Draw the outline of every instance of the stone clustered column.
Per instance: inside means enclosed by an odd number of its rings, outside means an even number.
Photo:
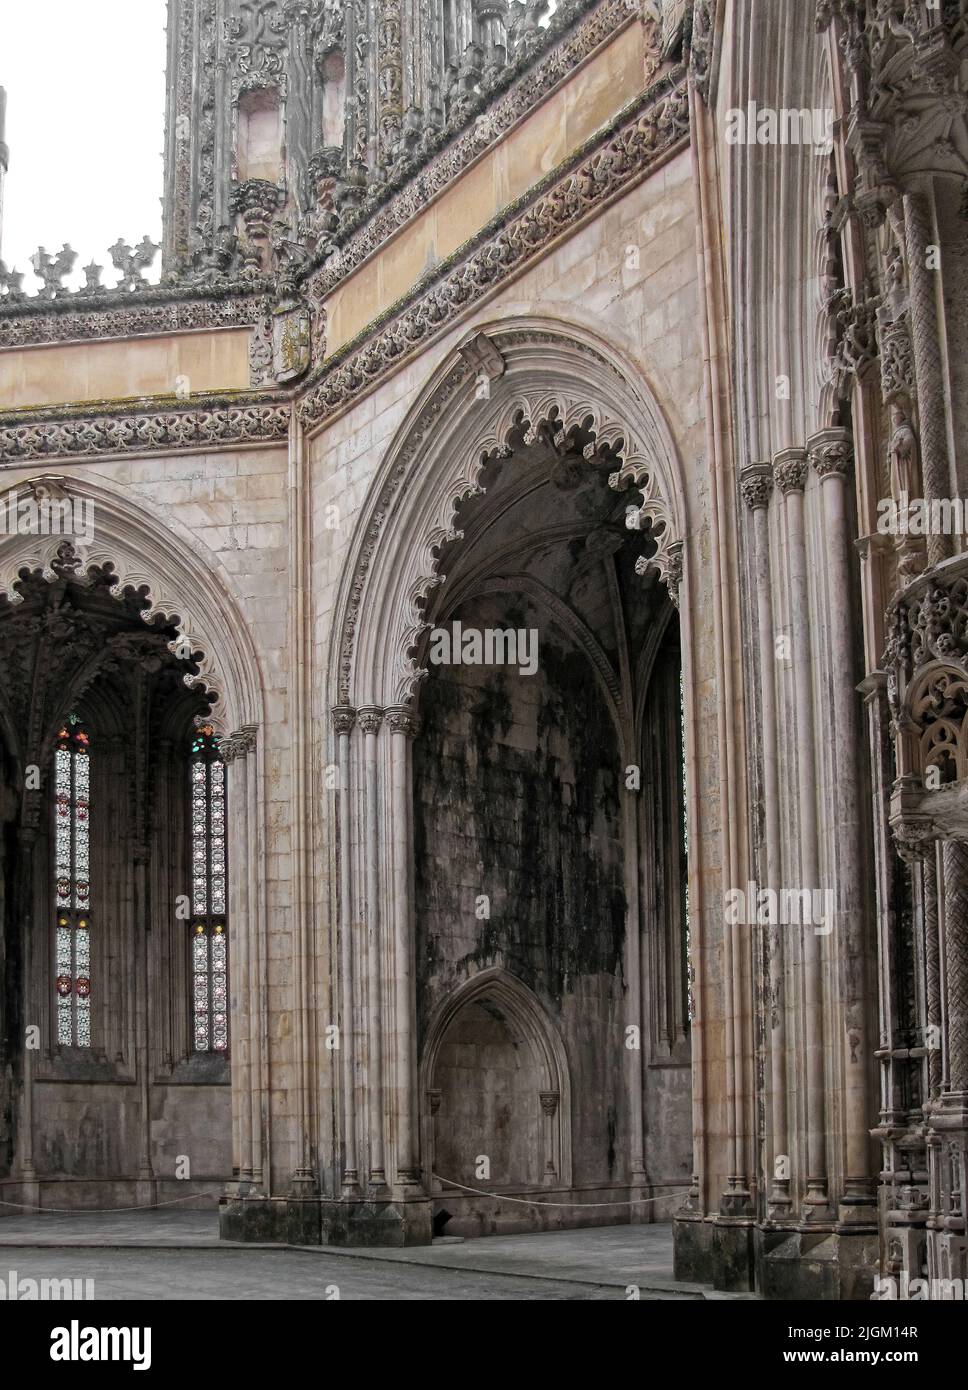
[[[761,886],[776,890],[781,886],[781,852],[775,672],[774,623],[769,530],[769,509],[774,483],[772,468],[767,463],[746,465],[741,474],[741,491],[751,512],[755,553],[755,593],[760,684],[760,716],[763,769],[765,880]],[[786,1081],[786,1005],[784,983],[783,927],[776,923],[769,929],[769,1015],[772,1152],[772,1174],[768,1200],[770,1219],[786,1219],[791,1212],[787,1086]]]
[[[361,1197],[357,1065],[364,1060],[365,1092],[359,1103],[365,1109],[368,1152],[366,1185],[371,1195],[388,1194],[387,1148],[392,1137],[393,1185],[403,1196],[421,1191],[417,1134],[416,995],[412,946],[413,862],[411,747],[419,729],[419,719],[408,705],[387,708],[338,706],[332,711],[339,770],[339,975],[341,1059],[342,1196]],[[354,731],[362,736],[362,760],[355,756]],[[362,766],[362,787],[353,786],[354,767]],[[392,1096],[392,1130],[387,1134],[388,1094]],[[361,836],[354,842],[354,824],[361,824]],[[357,904],[356,893],[361,884],[363,899]],[[359,854],[362,872],[356,873]]]
[[[796,766],[798,789],[798,825],[800,844],[800,887],[812,891],[819,888],[819,860],[816,791],[817,786],[808,585],[804,515],[804,493],[808,472],[806,451],[793,448],[778,453],[773,464],[774,479],[782,494],[795,678]],[[801,1217],[805,1223],[830,1220],[826,1152],[826,1119],[823,967],[820,938],[810,926],[803,930],[803,950],[807,1157],[806,1189]]]
[[[237,1170],[241,1196],[265,1186],[261,1113],[263,1092],[260,982],[264,977],[265,963],[259,957],[259,931],[256,906],[260,889],[257,878],[258,860],[250,851],[255,838],[252,819],[259,803],[256,756],[257,727],[248,724],[220,742],[219,751],[227,769],[230,841],[229,864],[233,867],[229,877],[229,953],[232,1007],[230,1041],[233,1054],[232,1079],[236,1153],[234,1165]]]

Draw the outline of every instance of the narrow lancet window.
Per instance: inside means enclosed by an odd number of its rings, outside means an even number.
[[[91,1043],[90,840],[91,815],[90,808],[90,738],[77,715],[72,713],[58,731],[55,755],[55,927],[57,1036],[59,1045],[89,1047]]]
[[[221,758],[217,737],[209,724],[197,728],[191,752],[192,917],[193,1040],[195,1052],[226,1051],[228,1047],[228,1024],[226,828],[225,766]]]

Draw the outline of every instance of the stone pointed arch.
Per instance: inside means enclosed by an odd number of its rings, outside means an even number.
[[[212,719],[223,734],[264,722],[263,686],[258,659],[244,619],[216,560],[172,517],[158,522],[137,499],[103,482],[83,475],[57,476],[46,474],[12,482],[23,498],[46,495],[56,500],[93,505],[94,524],[91,544],[72,541],[77,562],[74,578],[83,584],[93,572],[109,567],[117,579],[110,587],[118,597],[130,590],[149,600],[142,616],[146,623],[160,619],[177,627],[181,636],[172,643],[173,651],[182,640],[195,656],[199,674],[186,680],[219,696]],[[21,601],[16,585],[24,571],[39,572],[49,581],[58,577],[54,566],[65,535],[9,535],[0,536],[0,595],[14,606]]]
[[[423,1161],[426,1169],[425,1178],[429,1183],[433,1168],[432,1090],[439,1054],[449,1028],[464,1008],[471,1004],[486,1001],[497,1008],[504,1017],[517,1044],[528,1049],[541,1078],[541,1103],[549,1123],[546,1137],[548,1163],[553,1166],[556,1180],[569,1187],[572,1180],[571,1110],[572,1102],[568,1058],[562,1039],[537,995],[517,977],[501,966],[494,966],[474,974],[443,999],[429,1021],[420,1061],[419,1084],[423,1112]]]
[[[209,720],[223,736],[220,750],[228,769],[229,828],[228,862],[245,870],[229,874],[229,916],[235,949],[229,955],[232,1031],[233,1167],[243,1183],[270,1184],[271,1118],[268,1102],[268,1039],[265,1031],[267,975],[267,831],[265,801],[265,746],[259,732],[266,724],[265,689],[259,658],[240,607],[216,558],[174,516],[155,517],[137,497],[85,472],[11,477],[6,490],[94,504],[94,525],[90,544],[76,544],[70,558],[70,578],[79,583],[117,576],[109,587],[119,599],[128,591],[148,601],[140,616],[175,626],[190,648],[199,671],[186,682],[219,697]],[[24,573],[40,574],[50,583],[65,575],[57,553],[66,541],[63,535],[0,535],[0,601],[16,606],[22,600],[16,586]]]
[[[330,672],[331,703],[342,707],[412,705],[422,674],[413,652],[426,625],[425,606],[430,591],[447,577],[440,570],[441,547],[461,537],[455,523],[460,502],[483,491],[482,475],[488,463],[541,439],[558,448],[567,447],[579,431],[587,466],[609,466],[609,484],[618,491],[628,490],[630,524],[650,528],[657,553],[641,560],[640,569],[653,567],[674,591],[681,575],[681,546],[687,531],[684,487],[672,437],[653,394],[639,372],[585,328],[546,319],[522,318],[479,327],[447,358],[409,414],[387,454],[358,527],[340,597]],[[481,394],[475,369],[462,354],[483,330],[503,360],[503,370]]]

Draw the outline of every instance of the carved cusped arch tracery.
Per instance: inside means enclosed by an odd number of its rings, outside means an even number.
[[[24,602],[24,584],[37,579],[49,584],[64,578],[87,589],[103,588],[120,601],[135,601],[141,619],[148,627],[177,629],[177,634],[166,643],[172,655],[186,662],[184,682],[188,687],[218,695],[221,682],[215,658],[204,648],[202,636],[193,617],[183,618],[184,606],[162,588],[144,565],[130,564],[122,557],[119,567],[103,548],[76,546],[57,537],[33,538],[30,552],[0,563],[0,603],[15,608]]]
[[[343,607],[334,704],[413,704],[425,671],[416,655],[427,627],[428,597],[447,577],[441,570],[445,548],[464,537],[457,518],[463,503],[486,492],[488,467],[527,453],[528,466],[549,468],[551,482],[566,493],[584,470],[601,469],[614,491],[630,490],[625,524],[645,534],[636,571],[653,570],[674,592],[681,577],[681,545],[685,530],[674,445],[654,400],[632,384],[596,346],[528,325],[493,332],[492,341],[505,360],[505,370],[482,400],[477,394],[479,379],[464,362],[450,363],[405,427],[400,441],[389,453],[369,511],[364,516]],[[364,628],[360,621],[364,611],[373,616]]]
[[[939,768],[941,784],[960,781],[968,775],[968,675],[963,669],[944,666],[933,666],[918,679],[908,700],[908,727],[917,747],[917,773],[923,780],[930,766]]]
[[[206,692],[217,701],[211,718],[220,733],[262,722],[259,664],[240,611],[213,559],[201,543],[169,516],[158,522],[131,496],[85,478],[46,476],[10,485],[22,499],[52,497],[64,505],[89,507],[90,535],[37,534],[0,536],[0,605],[21,606],[23,580],[30,575],[50,583],[66,575],[79,586],[104,588],[117,600],[136,599],[146,627],[175,629],[168,650],[185,664],[185,685]]]

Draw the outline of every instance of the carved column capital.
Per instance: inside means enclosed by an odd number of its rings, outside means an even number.
[[[420,718],[411,707],[406,705],[400,705],[387,708],[385,712],[387,723],[392,734],[401,733],[410,739],[416,738],[420,731]]]
[[[773,469],[769,463],[751,463],[744,466],[740,473],[740,486],[745,502],[751,511],[768,508],[774,485]]]
[[[933,852],[937,837],[930,818],[910,815],[897,815],[891,819],[891,829],[897,851],[901,859],[909,866],[913,866],[927,858]]]
[[[352,732],[357,716],[356,710],[349,706],[334,706],[331,711],[334,731],[337,736],[348,735]]]
[[[848,478],[852,470],[854,459],[853,443],[849,433],[845,430],[831,429],[822,432],[809,441],[809,460],[816,473],[822,480],[831,476]]]
[[[255,749],[256,744],[258,725],[245,725],[239,730],[219,741],[219,752],[222,760],[225,764],[230,764],[240,758],[244,758]]]
[[[775,456],[772,467],[774,481],[785,496],[793,492],[802,492],[805,488],[808,472],[808,459],[806,450],[799,448],[791,448],[782,451]]]
[[[556,1114],[559,1103],[559,1092],[555,1091],[541,1091],[539,1095],[542,1111],[547,1117],[552,1117]]]
[[[383,721],[384,712],[381,708],[374,706],[364,706],[357,711],[359,726],[364,735],[377,734]]]

